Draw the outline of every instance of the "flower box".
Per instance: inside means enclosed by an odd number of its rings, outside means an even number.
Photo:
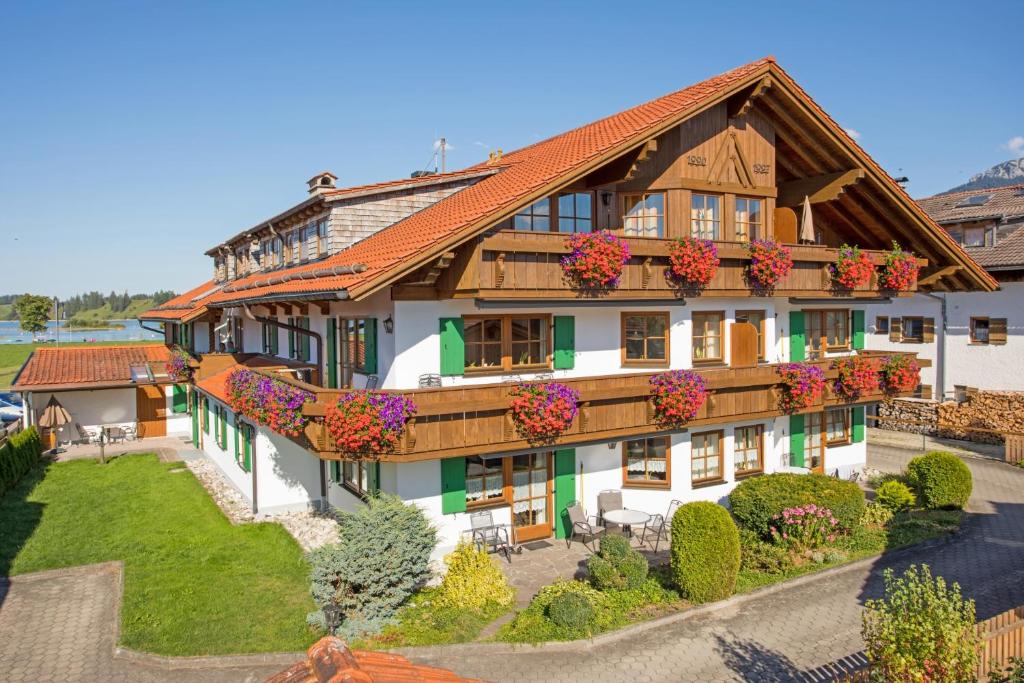
[[[708,398],[705,379],[695,372],[686,370],[674,370],[657,374],[650,379],[655,421],[662,426],[681,426],[695,417]]]
[[[883,390],[889,395],[914,391],[920,383],[920,366],[916,361],[907,356],[889,356],[882,363],[879,370]]]
[[[673,242],[669,248],[669,263],[668,274],[670,278],[684,288],[699,289],[707,286],[715,275],[721,262],[717,255],[717,248],[711,240],[705,240],[688,237],[684,237]]]
[[[893,241],[893,249],[885,253],[885,261],[879,276],[879,288],[885,291],[909,291],[914,287],[917,281],[919,267],[916,259],[911,253],[903,252],[897,243]]]
[[[415,413],[416,407],[412,401],[400,395],[366,391],[354,391],[341,396],[337,403],[327,408],[324,422],[327,429],[343,453],[351,457],[377,456],[394,451],[407,423]]]
[[[853,401],[878,390],[880,383],[880,377],[877,361],[861,356],[853,356],[835,360],[831,367],[839,372],[833,386],[833,391],[840,398],[847,401]]]
[[[192,379],[193,370],[190,364],[192,359],[187,352],[180,348],[174,348],[171,353],[171,358],[166,362],[165,367],[167,373],[171,380],[175,382],[188,382]]]
[[[622,240],[608,231],[599,231],[591,233],[581,233],[570,236],[566,242],[566,247],[570,250],[570,254],[562,258],[561,263],[564,274],[576,288],[589,289],[602,289],[613,288],[617,286],[625,265],[630,257],[628,245]]]
[[[260,425],[268,427],[276,432],[290,436],[297,436],[302,432],[308,422],[308,418],[302,414],[302,404],[316,400],[314,394],[265,375],[245,369],[240,369],[232,372],[225,381],[228,403],[233,411]]]
[[[829,268],[833,283],[841,289],[852,290],[869,283],[875,271],[875,265],[867,254],[861,251],[859,247],[844,244],[840,247],[836,261]]]
[[[812,407],[821,400],[826,384],[824,373],[819,366],[799,363],[787,363],[779,366],[776,371],[780,379],[779,410],[786,414],[791,414]]]
[[[771,290],[793,269],[794,264],[792,259],[791,250],[771,240],[754,240],[746,246],[751,260],[746,272],[749,285],[756,289]]]
[[[519,384],[511,390],[511,413],[514,426],[521,436],[532,443],[541,443],[548,442],[558,437],[569,428],[578,411],[578,392],[566,385],[554,382],[540,384],[528,383]]]

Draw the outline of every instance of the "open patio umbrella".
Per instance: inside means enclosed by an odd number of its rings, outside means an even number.
[[[815,243],[815,235],[810,200],[806,195],[803,203],[799,236],[800,243]]]
[[[68,412],[61,404],[53,394],[50,399],[38,420],[38,426],[45,428],[50,429],[53,436],[52,447],[56,448],[56,431],[62,426],[71,422],[72,418]]]

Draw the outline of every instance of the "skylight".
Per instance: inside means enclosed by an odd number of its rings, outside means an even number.
[[[983,206],[991,197],[991,195],[987,194],[985,195],[975,195],[962,200],[955,205],[955,208],[965,208]]]

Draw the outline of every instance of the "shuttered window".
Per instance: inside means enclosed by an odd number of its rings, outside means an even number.
[[[974,345],[997,345],[1006,344],[1007,340],[1007,318],[970,317],[970,343]]]
[[[1007,342],[1007,331],[1008,327],[1006,318],[990,318],[989,323],[989,343],[995,345],[1005,345]]]
[[[465,366],[465,351],[464,324],[462,318],[441,318],[440,323],[440,374],[446,376],[463,375]]]

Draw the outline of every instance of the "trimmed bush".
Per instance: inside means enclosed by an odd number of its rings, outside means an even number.
[[[772,520],[784,510],[812,503],[830,509],[844,532],[855,528],[863,513],[865,505],[864,494],[856,483],[818,474],[805,474],[776,473],[745,480],[738,485],[729,496],[732,513],[742,526],[753,531],[765,539],[769,539]]]
[[[786,549],[778,545],[764,541],[754,532],[748,529],[740,529],[741,559],[741,566],[744,570],[768,573],[779,573],[792,566],[792,561]]]
[[[915,458],[907,464],[907,481],[916,492],[919,504],[929,509],[946,508],[962,509],[966,504],[974,487],[970,470],[962,460],[948,452],[935,451]]]
[[[42,443],[37,429],[33,426],[18,433],[9,438],[4,445],[0,447],[0,496],[10,489],[40,460],[42,453]]]
[[[876,502],[870,502],[866,506],[863,514],[859,523],[861,527],[885,527],[892,521],[894,514],[892,510]]]
[[[907,485],[900,481],[896,480],[890,480],[880,485],[876,491],[876,502],[893,512],[900,512],[908,509],[914,506],[916,502],[915,496],[912,490]]]
[[[695,604],[722,599],[734,593],[741,558],[739,532],[733,520],[725,508],[714,503],[700,501],[684,504],[677,509],[671,524],[671,564],[673,579],[684,595]]]
[[[587,564],[589,577],[593,586],[599,590],[626,590],[638,587],[646,580],[649,570],[649,563],[642,554],[630,547],[628,539],[620,535],[610,534],[601,538],[598,553],[589,558]]]
[[[595,615],[594,606],[586,596],[579,593],[569,592],[558,595],[552,599],[547,609],[548,616],[556,625],[573,630],[583,630],[592,622]]]
[[[443,604],[461,609],[482,609],[489,605],[507,607],[513,603],[514,593],[500,569],[492,563],[486,552],[469,543],[463,542],[458,545],[454,551],[445,557],[448,570],[443,579],[438,591],[438,600]]]

